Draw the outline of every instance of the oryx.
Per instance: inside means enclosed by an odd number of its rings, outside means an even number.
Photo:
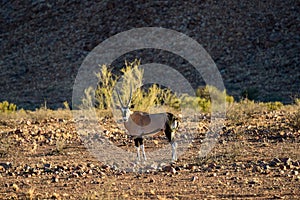
[[[177,151],[176,153],[177,144],[175,140],[175,132],[178,128],[179,125],[178,120],[172,113],[162,113],[150,114],[146,112],[138,111],[132,111],[129,109],[132,97],[132,90],[130,90],[130,96],[128,101],[126,105],[124,105],[121,99],[120,94],[118,90],[116,90],[120,105],[119,109],[120,108],[124,125],[127,130],[129,135],[134,137],[134,141],[137,152],[137,160],[140,161],[140,147],[142,150],[143,157],[146,162],[147,159],[145,153],[143,139],[144,136],[149,136],[154,135],[160,132],[164,132],[172,148],[172,160],[173,162],[177,161]]]

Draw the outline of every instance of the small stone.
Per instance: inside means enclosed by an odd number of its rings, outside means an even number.
[[[286,170],[287,169],[285,165],[281,164],[280,166],[279,164],[279,168],[282,170]]]
[[[292,165],[293,163],[291,158],[284,158],[283,157],[282,162],[284,162],[285,165],[288,166]]]
[[[269,170],[270,168],[270,166],[269,165],[265,165],[264,168],[265,170]]]
[[[274,158],[271,162],[270,160],[269,166],[274,167],[279,166],[279,165],[281,162],[281,160],[277,158]]]
[[[294,166],[299,167],[300,167],[300,161],[294,161],[293,164]]]
[[[87,167],[92,168],[94,168],[94,164],[90,163],[87,163]]]
[[[176,172],[175,168],[171,166],[165,166],[164,169],[165,172],[168,172],[172,174],[175,174]]]
[[[192,171],[194,171],[198,168],[194,165],[188,165],[188,167],[186,167]]]
[[[151,189],[150,192],[150,194],[155,195],[155,190]]]
[[[53,199],[60,199],[60,198],[59,194],[58,194],[54,192],[51,197]]]
[[[51,179],[52,184],[53,183],[55,183],[59,182],[58,176],[53,176]]]
[[[45,163],[44,166],[44,168],[51,168],[51,164],[49,163]]]
[[[262,173],[263,170],[262,170],[260,166],[254,166],[252,170],[252,172],[257,172]]]
[[[278,195],[274,195],[272,199],[283,199],[285,198]]]
[[[153,142],[156,146],[157,145],[159,144],[158,140],[153,140]]]
[[[175,167],[176,172],[177,171],[181,171],[181,169],[178,165],[177,167]]]
[[[5,162],[7,163],[0,163],[0,168],[5,169],[3,170],[7,170],[12,167],[12,164],[9,162]]]
[[[192,182],[194,182],[199,179],[198,176],[193,176],[191,179]]]
[[[14,183],[12,186],[13,190],[17,192],[19,191],[19,189],[18,185]]]
[[[213,171],[212,168],[208,167],[205,169],[207,172],[212,172]]]
[[[211,163],[207,166],[213,169],[214,167],[215,169],[217,165],[215,163]]]
[[[260,182],[256,179],[251,179],[253,180],[249,180],[248,183],[249,184],[253,185],[254,184],[258,184]]]
[[[282,176],[285,172],[284,170],[280,170],[279,172]]]
[[[299,173],[298,171],[294,170],[292,172],[293,175],[297,176]]]
[[[78,178],[79,176],[79,174],[75,172],[74,172],[71,174],[71,178]]]
[[[151,178],[149,180],[150,183],[155,183],[155,179]]]

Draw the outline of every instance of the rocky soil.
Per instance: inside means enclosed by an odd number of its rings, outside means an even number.
[[[72,88],[77,72],[83,60],[93,48],[106,39],[120,32],[139,27],[162,27],[172,29],[183,33],[198,41],[205,48],[215,61],[223,78],[228,93],[238,98],[245,91],[251,92],[251,97],[260,101],[276,101],[291,102],[293,97],[299,94],[300,77],[299,62],[299,32],[300,28],[299,17],[300,4],[298,0],[248,1],[204,1],[200,0],[190,1],[158,1],[152,2],[142,1],[91,1],[65,0],[49,2],[42,0],[24,2],[14,1],[1,1],[0,20],[0,78],[0,101],[7,100],[27,109],[33,109],[38,107],[46,101],[49,107],[54,108],[63,107],[62,102],[67,101],[71,104]],[[169,53],[156,50],[143,50],[126,55],[113,63],[115,68],[120,68],[125,58],[141,57],[143,63],[153,62],[162,63],[182,69],[184,76],[196,87],[202,84],[201,77],[194,77],[188,62]]]
[[[68,117],[43,115],[36,113],[27,113],[27,117],[21,116],[0,120],[0,199],[7,199],[134,199],[292,199],[299,199],[300,175],[300,153],[299,149],[300,135],[299,127],[293,125],[294,120],[295,108],[285,110],[269,111],[252,111],[248,113],[244,112],[236,119],[237,113],[230,111],[217,143],[211,152],[204,158],[200,159],[197,155],[204,139],[210,122],[210,115],[195,115],[193,119],[196,123],[193,142],[176,163],[171,164],[167,162],[143,171],[128,172],[117,166],[107,164],[96,159],[85,146],[82,139],[77,132],[74,120]],[[126,137],[125,133],[112,119],[105,117],[100,117],[97,123],[102,126],[106,136],[116,145],[127,151],[135,151],[132,140]],[[166,144],[163,136],[146,139],[146,152],[148,153]],[[178,134],[181,135],[185,133],[185,128],[192,120],[188,122],[182,122]]]

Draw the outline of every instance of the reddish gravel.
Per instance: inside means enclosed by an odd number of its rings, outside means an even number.
[[[193,142],[175,164],[163,163],[151,166],[143,171],[130,172],[115,165],[109,165],[94,158],[91,153],[85,147],[75,128],[75,121],[58,115],[54,117],[44,117],[40,114],[31,113],[33,117],[6,119],[0,119],[0,199],[133,199],[264,199],[300,199],[300,173],[300,129],[294,126],[290,116],[296,111],[294,106],[292,110],[264,111],[254,111],[249,109],[247,115],[239,110],[240,117],[234,119],[233,115],[229,115],[218,142],[205,158],[199,160],[197,156],[209,124],[209,115],[199,123],[194,123],[196,118],[185,123],[181,123],[179,133],[184,135],[186,126],[196,124]],[[105,135],[118,146],[126,150],[134,152],[134,146],[132,140],[128,139],[110,118],[100,118],[98,122],[104,129]],[[164,137],[146,138],[146,153],[159,149],[166,141]],[[99,154],[109,153],[109,148]]]

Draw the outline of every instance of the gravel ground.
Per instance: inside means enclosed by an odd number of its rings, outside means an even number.
[[[211,55],[220,71],[229,94],[233,95],[237,98],[246,90],[250,91],[256,100],[265,101],[279,100],[287,103],[291,102],[292,98],[300,93],[299,49],[300,45],[299,37],[299,13],[300,3],[296,0],[281,1],[277,0],[267,1],[235,1],[231,0],[227,1],[156,1],[152,2],[142,1],[93,1],[63,0],[51,2],[41,0],[26,3],[18,1],[1,1],[0,20],[0,68],[0,101],[5,100],[15,103],[20,107],[31,109],[38,107],[46,101],[49,107],[53,108],[62,107],[62,101],[71,102],[73,84],[78,70],[83,60],[91,50],[104,40],[120,32],[139,27],[162,27],[171,29],[181,32],[198,41],[207,51]],[[125,55],[125,59],[139,55],[143,64],[152,61],[178,66],[182,69],[185,77],[192,82],[195,88],[203,83],[200,78],[193,77],[187,62],[173,55],[163,52],[151,50],[147,51],[139,51],[135,54]],[[123,59],[114,63],[118,69]]]
[[[0,119],[0,199],[157,199],[161,200],[172,199],[300,199],[300,156],[299,145],[300,133],[299,129],[291,125],[290,115],[295,112],[291,110],[263,111],[251,111],[250,113],[237,119],[227,120],[219,139],[211,152],[203,159],[198,159],[198,152],[209,126],[209,115],[201,116],[196,115],[188,121],[181,124],[178,134],[185,135],[184,129],[193,121],[200,120],[195,129],[194,138],[188,149],[181,155],[177,163],[160,162],[155,165],[151,164],[151,158],[146,163],[150,169],[144,168],[143,173],[124,170],[119,166],[107,164],[96,159],[83,143],[76,130],[74,120],[57,115],[57,117],[31,113],[33,117],[23,117],[7,119]],[[128,151],[135,152],[133,141],[127,137],[111,118],[99,118],[98,123],[102,126],[107,138],[111,140],[115,145]],[[145,145],[147,155],[167,144],[165,137],[146,138]],[[98,156],[108,153],[113,149],[108,149],[98,152]]]

